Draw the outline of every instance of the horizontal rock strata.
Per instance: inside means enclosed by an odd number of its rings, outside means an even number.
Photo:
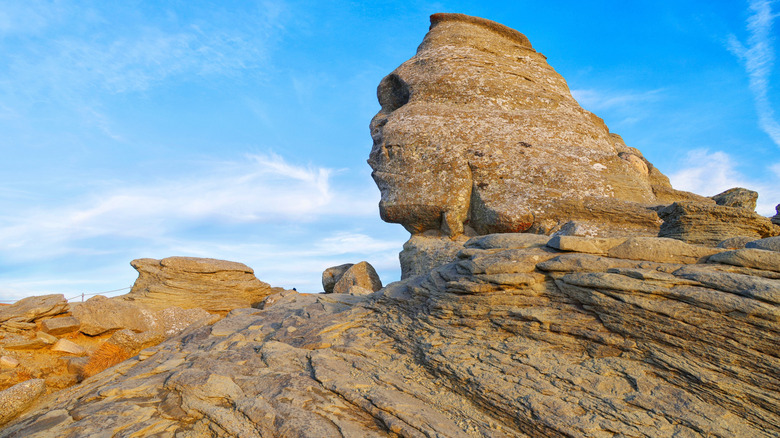
[[[646,239],[653,260],[615,258],[616,242],[593,241],[601,254],[557,250],[531,235],[488,235],[469,240],[453,262],[387,287],[372,296],[298,294],[290,291],[272,296],[263,309],[237,309],[215,325],[195,327],[51,398],[0,432],[0,437],[75,436],[120,433],[125,436],[344,436],[551,437],[568,436],[695,437],[774,437],[780,433],[780,252],[751,248],[700,255],[692,249],[713,250],[667,239]]]

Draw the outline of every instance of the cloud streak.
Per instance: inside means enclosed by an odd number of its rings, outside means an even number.
[[[742,43],[733,35],[729,35],[728,46],[729,50],[741,61],[749,77],[749,86],[754,98],[755,105],[759,118],[759,126],[772,140],[780,148],[780,124],[777,120],[769,97],[770,83],[770,77],[775,57],[773,45],[772,26],[773,20],[779,16],[772,11],[772,0],[752,0],[749,7],[751,14],[747,22],[747,29],[749,33],[746,45]]]
[[[42,209],[31,209],[13,205],[13,197],[1,210],[14,212],[13,216],[0,216],[0,248],[14,251],[12,259],[50,257],[74,251],[73,245],[83,240],[102,237],[121,238],[164,239],[187,230],[204,226],[215,227],[229,227],[244,224],[283,223],[307,223],[327,217],[370,217],[375,215],[378,196],[370,186],[355,190],[333,187],[331,169],[292,164],[275,155],[247,155],[243,161],[214,162],[191,169],[195,176],[180,176],[150,183],[140,184],[127,181],[112,184],[109,188],[68,200],[64,203]]]

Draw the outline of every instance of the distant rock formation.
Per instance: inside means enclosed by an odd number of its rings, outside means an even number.
[[[268,284],[257,279],[252,269],[241,263],[205,258],[181,257],[171,257],[160,260],[152,259],[137,259],[130,263],[140,274],[129,294],[122,296],[125,300],[138,302],[155,309],[161,309],[173,306],[184,308],[200,308],[210,312],[227,312],[233,309],[253,306],[261,302],[265,297],[283,290],[273,288]]]
[[[365,261],[354,264],[345,264],[329,268],[324,271],[322,275],[322,282],[325,293],[337,293],[359,295],[363,295],[372,293],[381,289],[382,285],[381,279],[372,265]]]
[[[625,145],[620,137],[611,133],[601,119],[580,107],[571,95],[564,79],[549,66],[544,56],[534,50],[525,35],[488,20],[456,14],[436,14],[431,17],[431,28],[414,56],[381,81],[377,91],[381,109],[370,124],[374,144],[368,161],[381,194],[380,213],[385,221],[399,223],[414,235],[437,229],[447,236],[456,236],[471,228],[479,234],[526,231],[549,234],[573,219],[588,224],[604,236],[655,235],[662,221],[648,207],[686,200],[715,203],[709,199],[673,189],[666,178],[635,149]]]
[[[752,240],[774,236],[780,234],[780,227],[772,223],[770,219],[759,215],[754,211],[755,205],[755,198],[742,201],[733,200],[727,201],[722,197],[718,205],[689,202],[676,202],[671,205],[659,210],[658,214],[664,221],[659,231],[659,236],[678,239],[690,243],[714,246],[728,238],[744,236]],[[748,208],[739,207],[745,204]]]
[[[308,295],[287,291],[273,296],[275,303],[262,309],[237,309],[215,325],[190,328],[174,340],[142,351],[139,355],[47,399],[1,431],[0,436],[91,436],[96,434],[210,436],[388,437],[570,436],[697,437],[777,437],[780,433],[780,350],[780,252],[757,248],[774,245],[775,240],[757,241],[752,248],[731,251],[687,244],[678,240],[649,237],[611,239],[565,236],[544,243],[549,237],[530,234],[501,234],[476,237],[466,242],[456,261],[388,287],[374,295],[318,294]]]

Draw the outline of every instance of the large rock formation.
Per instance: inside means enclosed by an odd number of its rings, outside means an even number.
[[[713,204],[713,200],[673,190],[667,179],[635,149],[625,145],[620,137],[611,133],[601,119],[580,107],[571,95],[564,79],[549,66],[544,56],[534,50],[524,34],[487,20],[456,14],[437,14],[431,17],[431,29],[417,50],[417,54],[381,81],[377,93],[381,108],[370,124],[374,144],[368,161],[374,171],[373,176],[381,192],[380,212],[383,220],[401,224],[414,235],[429,230],[441,230],[445,235],[456,236],[469,226],[480,234],[529,231],[548,234],[571,220],[583,221],[606,235],[656,234],[661,223],[655,212],[645,207],[668,204],[685,198]]]
[[[130,292],[122,298],[141,303],[151,308],[161,309],[173,306],[184,308],[199,308],[212,312],[226,312],[236,308],[249,307],[259,303],[266,297],[281,290],[274,288],[256,278],[252,269],[242,263],[204,258],[182,257],[171,257],[160,260],[152,259],[137,259],[130,263],[139,272],[139,276]]]
[[[550,243],[555,246],[580,246],[590,253],[559,251],[529,234],[479,236],[466,243],[457,261],[402,282],[394,283],[372,296],[279,294],[262,309],[237,309],[215,325],[194,328],[50,398],[0,432],[0,437],[87,436],[97,435],[198,437],[202,436],[285,437],[363,436],[530,437],[584,436],[679,437],[776,437],[780,432],[780,252],[754,249],[721,252],[706,260],[715,250],[664,238],[620,239],[570,238]]]

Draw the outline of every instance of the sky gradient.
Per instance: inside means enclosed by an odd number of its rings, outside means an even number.
[[[213,257],[246,263],[262,281],[306,292],[321,291],[320,272],[331,265],[367,260],[376,267],[385,284],[401,277],[397,255],[409,234],[399,225],[382,223],[377,212],[379,196],[366,161],[371,145],[368,123],[377,110],[376,87],[380,80],[416,52],[434,12],[459,12],[491,19],[523,32],[568,83],[575,98],[671,178],[674,187],[709,196],[738,185],[760,192],[758,212],[770,217],[780,200],[780,75],[776,67],[779,3],[764,0],[648,2],[582,1],[536,2],[423,1],[327,2],[283,1],[195,1],[115,2],[0,0],[0,301],[58,292],[69,296],[130,287],[138,275],[128,263],[135,258],[179,256]]]

